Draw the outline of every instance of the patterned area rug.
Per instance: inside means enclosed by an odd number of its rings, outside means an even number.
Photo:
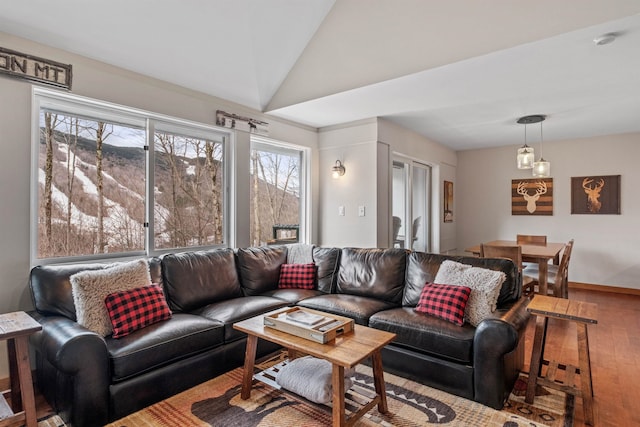
[[[38,422],[38,427],[65,427],[65,424],[61,418],[57,415],[48,415],[45,417],[41,418],[37,420]]]
[[[312,403],[293,394],[277,390],[268,385],[259,382],[254,384],[250,400],[240,400],[240,386],[242,379],[241,367],[108,425],[108,427],[160,426],[269,427],[319,427],[331,425],[331,415],[330,408]],[[573,411],[572,400],[562,393],[540,387],[536,392],[535,405],[524,404],[524,392],[526,388],[526,375],[520,378],[505,408],[501,411],[494,410],[478,403],[431,388],[403,378],[385,373],[385,378],[389,413],[383,416],[374,407],[355,426],[380,427],[392,426],[411,427],[437,425],[451,426],[526,427],[543,426],[556,427],[573,425]],[[366,389],[374,390],[370,367],[359,365],[354,380],[356,384]],[[274,358],[262,364],[262,368],[279,361]]]

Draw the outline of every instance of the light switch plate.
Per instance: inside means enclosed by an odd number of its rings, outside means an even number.
[[[358,216],[363,217],[365,216],[365,206],[359,206],[358,209]]]
[[[338,209],[338,215],[341,216],[345,216],[345,207],[343,206],[339,206]]]

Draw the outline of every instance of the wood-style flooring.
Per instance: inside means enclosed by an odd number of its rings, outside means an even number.
[[[589,326],[589,340],[592,368],[595,407],[595,425],[599,427],[623,427],[640,426],[640,296],[570,288],[569,297],[598,304],[598,324]],[[552,319],[549,322],[545,357],[565,362],[577,366],[577,344],[575,323],[571,322],[563,322]],[[525,371],[528,368],[535,325],[532,317],[527,328],[525,347]],[[585,426],[581,399],[576,397],[575,427]],[[51,412],[51,409],[41,395],[36,395],[39,418]]]

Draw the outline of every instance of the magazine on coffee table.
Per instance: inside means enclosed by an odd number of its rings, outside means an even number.
[[[310,326],[315,325],[328,319],[325,316],[301,310],[297,310],[286,314],[286,319],[292,321],[305,325]]]

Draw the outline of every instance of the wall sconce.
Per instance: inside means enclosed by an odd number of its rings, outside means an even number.
[[[345,168],[340,160],[336,160],[335,164],[332,168],[332,178],[337,179],[345,174]]]

